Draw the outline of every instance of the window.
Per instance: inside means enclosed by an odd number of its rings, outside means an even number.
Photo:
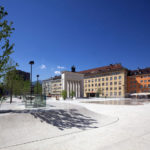
[[[141,85],[140,88],[143,88],[143,85]]]
[[[100,79],[97,80],[100,82]]]
[[[117,96],[117,92],[114,92],[114,96]]]
[[[104,78],[102,78],[102,81],[104,81]]]
[[[102,83],[102,87],[103,86],[106,84]]]
[[[114,85],[117,85],[117,82],[114,82]]]
[[[108,81],[108,77],[107,76],[106,81]]]
[[[115,87],[114,90],[117,90],[117,87]]]
[[[148,84],[148,88],[150,88],[150,84]]]
[[[121,92],[119,92],[119,96],[121,96]]]
[[[90,82],[90,80],[87,81]]]
[[[147,81],[150,82],[150,80]]]
[[[143,80],[139,81],[142,83],[143,83]]]
[[[119,87],[119,90],[121,90],[121,87]]]
[[[90,91],[90,89],[87,90]]]
[[[119,76],[119,80],[120,79],[123,77]]]
[[[112,92],[110,92],[110,96],[112,96]]]
[[[97,82],[97,79],[95,79],[95,82]]]
[[[108,83],[106,83],[106,86],[108,86]]]
[[[117,76],[116,77],[115,75],[114,80],[117,80]]]
[[[108,90],[108,88],[105,89]]]
[[[85,80],[85,83],[87,83],[87,80]]]
[[[110,85],[112,85],[112,82],[110,82]]]
[[[145,84],[147,81],[148,80],[144,80]]]
[[[87,86],[90,87],[90,84]]]
[[[110,80],[112,80],[112,77],[110,77]]]
[[[92,84],[92,88],[94,85],[95,84]]]
[[[94,85],[97,86],[97,84]]]
[[[147,88],[147,85],[145,83],[144,88]]]
[[[121,81],[119,81],[119,85],[121,85]]]
[[[112,90],[112,87],[109,89]]]
[[[100,86],[100,83],[97,85]]]

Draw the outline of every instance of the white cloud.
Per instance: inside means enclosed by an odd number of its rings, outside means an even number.
[[[55,71],[53,72],[57,75],[60,75],[62,73],[59,71]]]
[[[57,69],[64,69],[66,67],[61,66],[57,66]]]
[[[42,64],[40,67],[40,69],[46,69],[46,65]]]

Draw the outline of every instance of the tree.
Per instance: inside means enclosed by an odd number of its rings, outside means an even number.
[[[30,81],[26,80],[28,81],[24,81],[23,83],[23,87],[22,92],[24,94],[29,94],[30,92]]]
[[[65,90],[63,90],[61,94],[64,100],[67,98],[67,91]]]
[[[0,6],[0,83],[3,79],[3,78],[7,71],[14,67],[15,66],[11,66],[7,67],[9,66],[7,65],[9,61],[10,57],[10,56],[13,52],[13,50],[14,44],[10,44],[10,41],[9,40],[13,30],[14,30],[13,26],[12,28],[13,22],[9,22],[3,18],[9,14],[4,10],[4,7]],[[4,99],[4,95],[1,95],[0,98],[1,101],[5,100]]]
[[[75,92],[73,91],[72,92],[71,90],[70,95],[72,99],[75,95]]]
[[[34,95],[36,93],[37,94],[41,94],[42,92],[42,86],[39,82],[35,82],[37,83],[34,85]]]
[[[6,87],[8,92],[9,92],[10,98],[10,103],[12,103],[12,96],[14,92],[14,88],[16,87],[15,83],[15,79],[16,81],[18,77],[19,78],[17,74],[16,73],[16,69],[17,63],[16,63],[11,59],[9,59],[8,63],[6,65],[7,69],[8,67],[7,71],[3,77],[4,79],[3,78],[5,86]]]
[[[9,22],[3,18],[9,14],[4,10],[4,7],[0,6],[0,79],[5,73],[6,72],[10,69],[7,65],[8,62],[10,58],[10,54],[14,53],[13,52],[13,50],[14,44],[10,44],[10,43],[9,39],[12,33],[12,31],[14,30],[13,26],[12,28],[13,22]]]
[[[4,86],[1,82],[0,87],[0,108],[2,104],[6,99],[4,95]]]

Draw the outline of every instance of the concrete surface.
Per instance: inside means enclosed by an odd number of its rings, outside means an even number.
[[[14,112],[14,110],[10,113],[6,113],[0,114],[0,149],[11,150],[40,150],[42,149],[47,150],[51,149],[56,150],[88,150],[86,149],[95,150],[150,150],[150,104],[138,105],[133,106],[117,105],[108,105],[96,104],[80,103],[76,101],[63,101],[59,102],[55,101],[49,101],[48,104],[49,105],[47,109],[42,111],[49,111],[48,115],[44,113],[44,119],[42,114],[39,113],[36,117],[36,110],[28,112]],[[51,113],[53,120],[46,120]],[[61,122],[58,120],[62,120]]]

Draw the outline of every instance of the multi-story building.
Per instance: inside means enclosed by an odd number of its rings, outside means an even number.
[[[109,66],[106,66],[92,69],[79,72],[84,74],[84,97],[95,97],[97,92],[100,91],[100,95],[106,97],[125,97],[126,91],[126,89],[127,69],[125,68],[120,64],[113,64],[115,65],[110,64]]]
[[[142,93],[150,93],[150,68],[146,68],[144,69],[139,69],[131,71],[131,69],[128,73],[127,82],[127,93],[130,94],[137,93],[141,93],[142,96]]]
[[[67,71],[63,71],[61,75],[60,76],[56,76],[47,80],[43,80],[42,85],[43,94],[46,94],[46,96],[50,96],[59,98],[60,96],[61,98],[61,94],[62,90],[66,90],[67,94],[67,96],[68,98],[72,96],[71,92],[72,93],[73,92],[75,93],[74,97],[83,97],[83,77],[84,75],[80,73],[75,72],[75,68],[73,66],[72,68],[72,72]]]
[[[46,95],[47,96],[51,96],[52,91],[51,88],[51,79],[53,78],[48,78],[50,79],[44,80],[42,82],[42,93]]]
[[[51,81],[51,93],[52,97],[60,97],[61,96],[62,86],[61,80],[61,76],[56,76],[52,78]]]
[[[93,97],[97,96],[98,93],[99,96],[108,97],[124,97],[132,95],[136,95],[136,93],[140,93],[141,95],[145,95],[149,96],[150,94],[150,68],[141,69],[135,70],[128,70],[120,64],[111,64],[108,66],[100,67],[82,71],[78,72],[75,72],[75,67],[74,69],[73,67],[71,72],[67,71],[62,72],[61,76],[56,76],[47,80],[44,80],[42,85],[43,89],[43,93],[45,92],[47,96],[50,95],[54,97],[60,97],[61,95],[61,91],[66,89],[67,93],[67,97],[70,97],[72,91],[75,92],[75,97]]]

